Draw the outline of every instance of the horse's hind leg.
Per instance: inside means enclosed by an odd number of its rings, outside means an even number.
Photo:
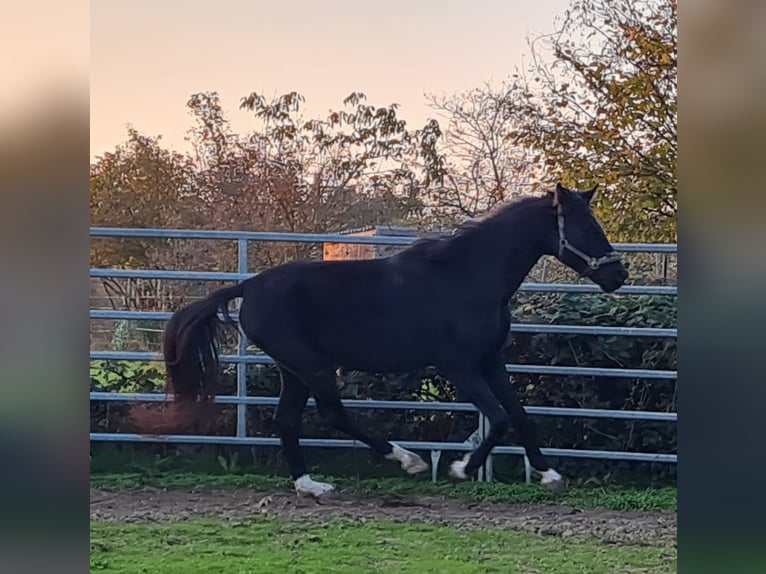
[[[312,480],[307,471],[304,458],[300,450],[299,442],[301,423],[301,416],[305,408],[309,395],[309,389],[297,376],[280,366],[281,388],[280,398],[275,415],[275,420],[278,430],[285,460],[299,496],[312,496],[317,498],[333,490],[332,485]]]
[[[364,443],[389,460],[394,460],[399,462],[403,470],[410,474],[416,474],[428,470],[428,464],[418,455],[361,429],[348,415],[347,411],[343,406],[337,388],[335,373],[326,372],[305,379],[315,397],[320,415],[332,426],[359,441]]]
[[[482,414],[489,419],[490,427],[488,435],[476,449],[464,456],[462,460],[455,460],[450,467],[450,475],[455,478],[463,480],[483,465],[487,457],[493,448],[501,442],[510,424],[510,416],[503,408],[478,370],[440,369],[454,385],[460,396],[474,404]]]

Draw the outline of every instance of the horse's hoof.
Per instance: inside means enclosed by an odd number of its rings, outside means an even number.
[[[299,497],[309,497],[319,499],[326,496],[334,491],[334,486],[330,484],[315,481],[311,479],[309,475],[304,475],[295,481],[295,488],[296,492]]]
[[[412,475],[418,474],[426,471],[430,468],[428,464],[419,456],[415,455],[416,459],[406,465],[404,463],[402,466],[403,470],[409,474]]]
[[[470,458],[471,453],[467,453],[463,458],[464,459],[454,461],[451,463],[450,468],[449,475],[454,478],[458,480],[467,480],[468,476],[465,471],[467,465]]]
[[[429,466],[420,456],[397,445],[393,445],[393,451],[384,457],[390,460],[396,460],[400,462],[402,469],[410,475],[414,475],[425,471],[429,469]]]
[[[565,486],[564,480],[558,472],[552,469],[541,472],[542,477],[540,482],[545,488],[551,492],[560,492],[564,490]]]

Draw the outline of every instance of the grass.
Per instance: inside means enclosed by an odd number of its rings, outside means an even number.
[[[298,574],[419,573],[479,573],[530,574],[668,573],[676,571],[676,552],[670,549],[623,547],[579,540],[574,542],[511,530],[475,530],[463,532],[447,527],[396,523],[383,520],[367,521],[362,529],[357,521],[341,520],[326,522],[304,521],[300,522],[261,517],[238,522],[196,520],[173,524],[112,524],[92,523],[91,528],[91,571],[118,574],[220,574],[248,574],[286,572]]]
[[[432,483],[426,479],[404,478],[360,478],[324,477],[320,475],[311,475],[318,480],[327,480],[343,491],[359,496],[392,495],[428,495],[447,496],[478,502],[564,504],[585,508],[600,508],[614,510],[666,510],[675,511],[677,507],[677,490],[672,487],[650,488],[600,487],[571,487],[561,494],[551,494],[538,484],[469,482],[454,484],[446,482]],[[256,474],[220,474],[165,472],[146,473],[109,473],[91,475],[91,486],[111,490],[138,489],[149,487],[175,489],[246,488],[259,491],[279,490],[292,488],[291,482],[287,478]]]

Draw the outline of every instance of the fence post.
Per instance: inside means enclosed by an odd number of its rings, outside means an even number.
[[[492,482],[493,478],[493,469],[492,452],[490,451],[482,468],[483,472],[483,482]],[[488,418],[482,414],[481,417],[483,422],[482,429],[482,440],[487,440],[490,430],[490,422]]]
[[[238,239],[238,258],[237,273],[244,274],[248,272],[248,243],[247,239]],[[244,437],[247,435],[247,405],[243,404],[237,404],[237,412],[236,437]],[[237,397],[240,398],[247,396],[246,372],[247,365],[241,361],[236,367],[237,379]],[[247,354],[247,339],[239,325],[238,327],[238,355],[243,356]],[[238,299],[236,304],[237,312],[239,313],[241,303],[241,299]]]
[[[525,472],[525,480],[526,484],[531,484],[532,480],[532,468],[529,460],[526,454],[524,454],[523,457]]]
[[[431,450],[430,452],[431,458],[431,462],[432,482],[435,483],[437,482],[438,467],[442,452],[441,450]]]
[[[486,418],[479,411],[479,429],[479,436],[476,442],[475,448],[485,440],[487,432],[486,429]],[[483,464],[477,471],[477,478],[478,482],[485,482],[485,478],[484,474],[485,468]]]

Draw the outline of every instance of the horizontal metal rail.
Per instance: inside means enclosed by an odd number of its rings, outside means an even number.
[[[672,380],[677,378],[677,371],[664,370],[626,369],[537,365],[506,364],[506,371],[513,373],[589,376],[606,377],[631,378],[661,379]],[[90,358],[97,360],[128,360],[161,361],[161,356],[156,353],[146,352],[118,351],[90,351]],[[259,354],[246,356],[234,355],[221,355],[219,360],[223,363],[274,364],[273,359],[266,355]]]
[[[523,324],[517,323],[510,326],[511,332],[561,334],[593,335],[610,336],[625,336],[658,337],[677,338],[677,328],[647,328],[625,327],[565,325],[553,324]]]
[[[90,433],[90,441],[112,442],[116,441],[131,442],[203,444],[254,446],[280,446],[279,438],[218,436],[178,435],[144,435],[124,433]],[[677,463],[677,454],[641,453],[612,451],[541,448],[542,453],[548,456],[566,458],[584,458],[646,462]],[[450,451],[469,451],[474,449],[474,445],[470,443],[444,442],[395,441],[400,447],[415,450]],[[300,440],[300,445],[305,447],[338,448],[369,448],[365,444],[354,440],[338,439],[305,438]],[[523,447],[507,446],[498,446],[493,449],[492,454],[510,454],[521,455],[525,453]]]
[[[677,422],[677,413],[669,412],[631,411],[608,409],[593,409],[554,407],[525,406],[527,414],[581,418],[600,418],[673,422]],[[347,408],[403,410],[478,412],[477,408],[471,403],[459,402],[397,401],[348,399],[341,402]],[[162,393],[119,393],[94,391],[89,393],[91,401],[117,402],[164,402],[167,397]],[[241,397],[230,395],[215,397],[214,402],[221,404],[244,404],[250,406],[277,406],[279,397],[251,396]],[[315,401],[312,397],[308,402],[308,406],[315,406]]]
[[[602,326],[561,325],[555,324],[518,324],[511,324],[511,332],[566,334],[617,336],[666,337],[673,338],[677,337],[677,329],[673,328],[608,327]],[[150,320],[170,320],[172,312],[131,311],[126,310],[90,310],[90,319]],[[231,313],[231,318],[238,321],[238,313]]]
[[[250,273],[218,272],[126,269],[112,268],[90,268],[90,277],[103,278],[129,278],[152,279],[215,281],[244,281],[257,275]],[[522,283],[518,290],[522,292],[553,292],[576,293],[602,293],[601,289],[597,285],[550,283],[531,283]],[[626,285],[615,291],[616,294],[651,295],[677,295],[677,287],[670,286]]]
[[[316,242],[381,245],[409,245],[417,241],[420,237],[383,236],[359,236],[340,234],[324,234],[236,231],[165,229],[136,228],[90,227],[90,236],[97,237],[147,238],[165,238],[188,239],[268,241],[279,242]],[[677,244],[631,243],[612,243],[614,250],[624,252],[677,253]],[[439,233],[433,235],[440,235],[449,236],[451,233]]]

